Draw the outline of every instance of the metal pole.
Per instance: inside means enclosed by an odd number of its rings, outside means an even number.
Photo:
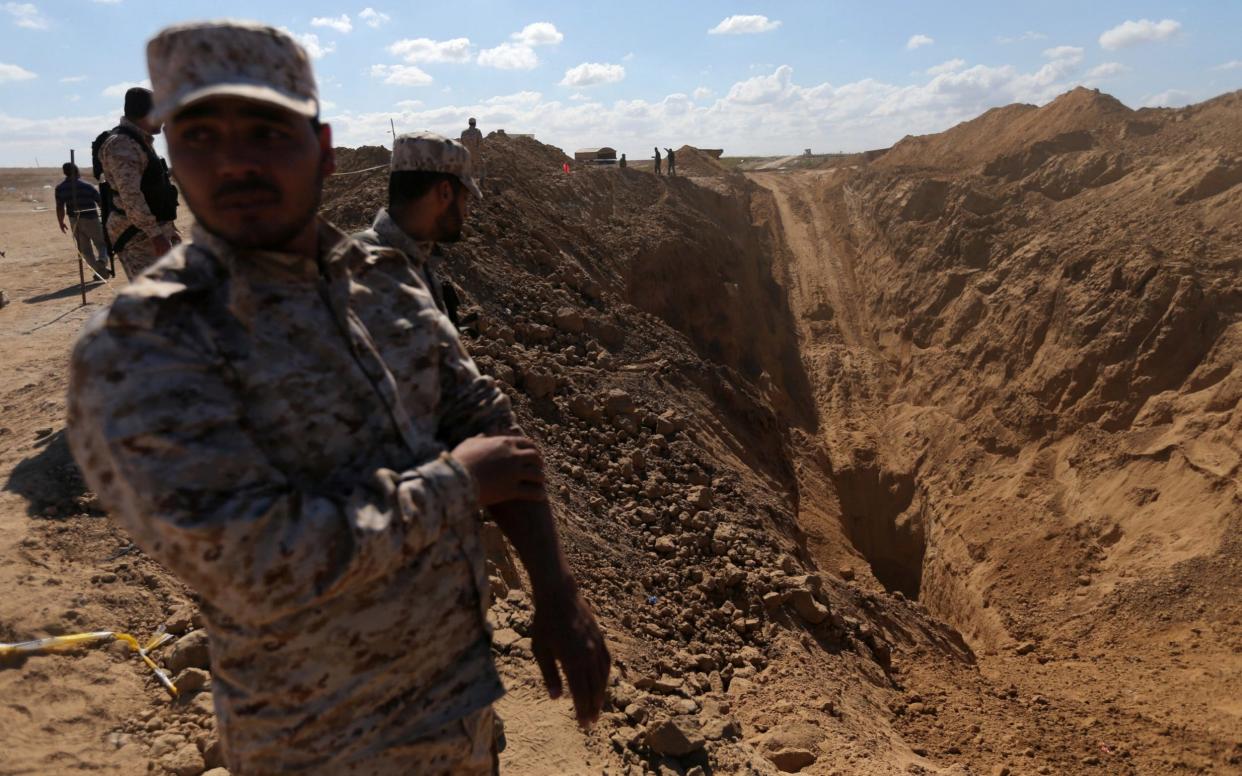
[[[76,195],[77,189],[75,184],[70,187],[71,204],[74,214],[70,219],[70,223],[73,229],[72,235],[76,249],[77,245],[77,225],[76,221],[78,212]],[[80,289],[83,307],[87,304],[85,279],[84,262],[80,248],[77,253],[80,283]],[[75,149],[70,149],[70,162],[76,172]]]
[[[390,118],[390,126],[392,131],[393,145],[395,151],[395,140],[397,135],[395,129],[395,123],[391,116]]]

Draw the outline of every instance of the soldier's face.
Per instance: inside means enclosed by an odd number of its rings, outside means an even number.
[[[208,99],[179,112],[166,127],[169,152],[174,172],[192,212],[207,230],[241,248],[281,249],[309,229],[319,205],[323,180],[334,168],[330,129],[324,124],[317,134],[306,117],[268,104],[233,98]]]
[[[468,189],[463,188],[457,189],[453,199],[436,219],[437,242],[455,242],[461,240],[464,224],[467,217],[472,196]]]

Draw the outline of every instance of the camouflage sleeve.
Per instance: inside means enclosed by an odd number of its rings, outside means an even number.
[[[149,237],[160,235],[162,231],[141,190],[142,175],[148,160],[146,153],[133,139],[120,135],[115,135],[104,143],[100,151],[101,161],[109,183],[116,195],[130,223]]]
[[[447,454],[406,472],[377,468],[334,486],[292,481],[272,463],[246,430],[240,396],[225,376],[227,367],[166,324],[126,329],[94,322],[79,343],[72,358],[69,397],[69,441],[86,480],[139,546],[170,568],[214,606],[243,621],[261,624],[301,610],[396,571],[441,535],[450,516],[476,509],[477,490],[471,476]]]
[[[438,438],[450,448],[467,438],[481,434],[486,435],[520,433],[513,415],[510,400],[499,388],[494,379],[480,374],[476,365],[466,352],[455,331],[445,317],[442,329],[445,340],[441,348],[444,354],[441,386],[442,400]]]

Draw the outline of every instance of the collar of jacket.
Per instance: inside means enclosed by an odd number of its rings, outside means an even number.
[[[321,217],[316,216],[317,234],[317,257],[312,259],[297,253],[256,249],[241,249],[209,231],[199,223],[195,224],[192,231],[193,242],[203,247],[219,259],[232,274],[240,270],[248,274],[263,274],[275,279],[298,280],[315,280],[321,273],[331,277],[339,273],[342,267],[348,263],[354,243],[333,225]]]
[[[425,265],[434,269],[438,262],[432,251],[435,246],[435,242],[427,242],[417,241],[402,229],[391,216],[386,208],[380,208],[371,227],[386,245],[400,251],[405,254],[412,264],[421,269]]]
[[[126,117],[122,116],[119,123],[122,126],[127,127],[136,131],[145,139],[148,145],[152,145],[154,140],[154,136],[143,129]]]

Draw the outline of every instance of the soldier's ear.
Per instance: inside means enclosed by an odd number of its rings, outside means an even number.
[[[335,152],[332,142],[332,132],[329,124],[320,124],[317,131],[320,154],[320,172],[324,178],[334,173],[336,169]]]

